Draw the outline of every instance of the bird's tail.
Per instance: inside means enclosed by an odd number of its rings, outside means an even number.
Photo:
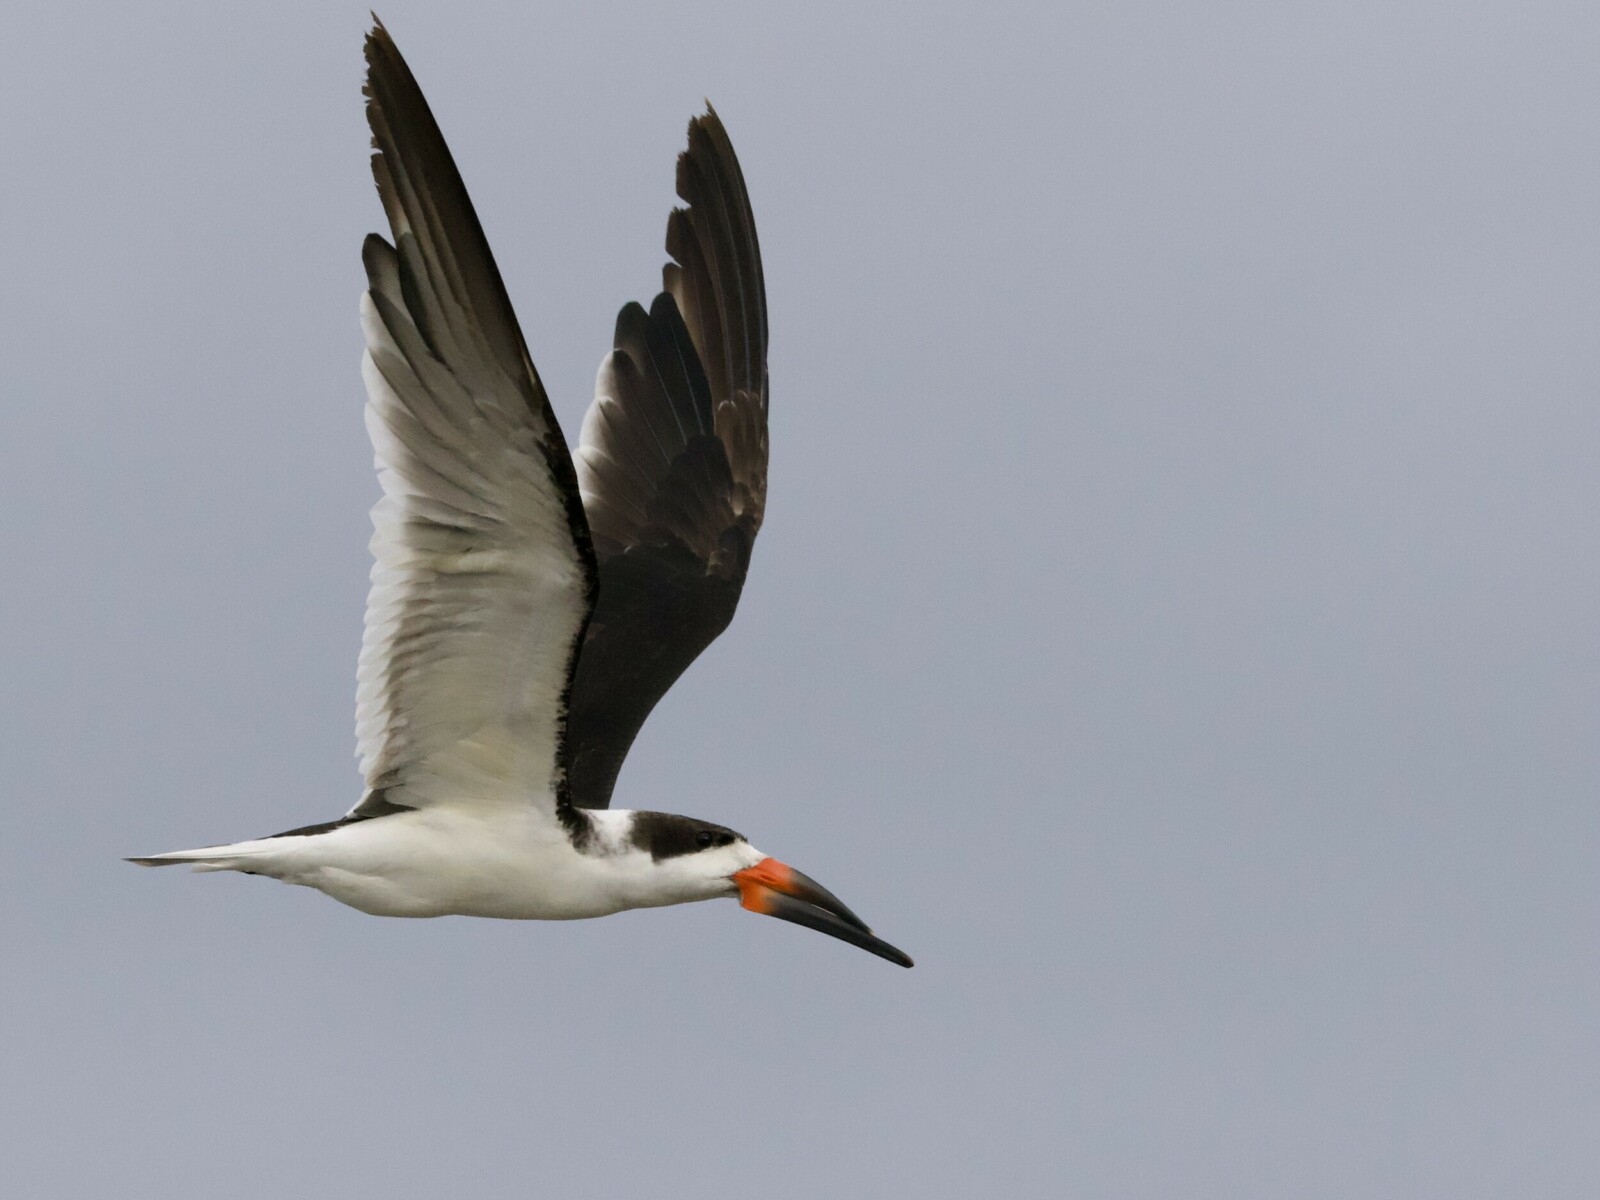
[[[125,861],[147,867],[187,864],[197,871],[254,870],[250,861],[268,852],[269,848],[259,840],[239,843],[176,851],[148,856],[128,857]]]

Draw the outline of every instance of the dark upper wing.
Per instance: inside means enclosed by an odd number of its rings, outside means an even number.
[[[357,737],[369,794],[351,815],[438,804],[544,805],[552,818],[572,819],[563,777],[562,727],[577,645],[594,598],[596,567],[572,463],[460,176],[412,74],[380,24],[367,38],[367,111],[373,134],[373,171],[395,243],[370,235],[363,251],[370,286],[362,305],[366,341],[367,419],[385,495],[373,512],[375,560],[359,674]]]
[[[603,363],[574,461],[599,564],[600,595],[579,656],[569,707],[566,751],[573,802],[584,807],[605,808],[631,742],[655,704],[693,660],[726,627],[735,610],[764,508],[767,459],[767,317],[759,245],[742,173],[722,123],[710,108],[689,124],[689,147],[678,159],[677,192],[686,203],[668,219],[664,289],[648,310],[631,303],[619,313],[613,351]]]

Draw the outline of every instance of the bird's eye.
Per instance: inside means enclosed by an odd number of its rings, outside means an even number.
[[[697,845],[702,848],[709,847],[713,841],[713,834],[707,830],[702,830],[697,834],[696,839]]]

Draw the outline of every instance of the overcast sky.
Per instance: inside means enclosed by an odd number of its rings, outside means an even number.
[[[1428,1198],[1593,1197],[1600,1186],[1600,339],[1600,10],[1590,3],[863,5],[386,3],[381,9],[453,145],[559,417],[575,436],[620,304],[655,294],[684,123],[710,96],[741,154],[763,241],[771,316],[772,464],[768,514],[738,616],[646,725],[616,800],[727,823],[824,882],[919,962],[909,973],[831,939],[718,902],[567,924],[379,920],[259,878],[140,872],[118,858],[254,835],[338,815],[359,796],[351,716],[375,481],[360,411],[359,241],[380,224],[359,90],[367,3],[308,3],[20,6],[0,43],[0,805],[0,1191],[30,1197],[761,1197]]]

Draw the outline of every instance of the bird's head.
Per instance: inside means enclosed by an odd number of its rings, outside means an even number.
[[[650,855],[658,885],[665,883],[672,896],[667,903],[737,895],[744,909],[800,924],[841,939],[906,968],[914,964],[908,955],[873,935],[872,930],[831,892],[801,872],[753,848],[743,836],[727,827],[671,814],[636,811],[629,836],[634,846]]]

